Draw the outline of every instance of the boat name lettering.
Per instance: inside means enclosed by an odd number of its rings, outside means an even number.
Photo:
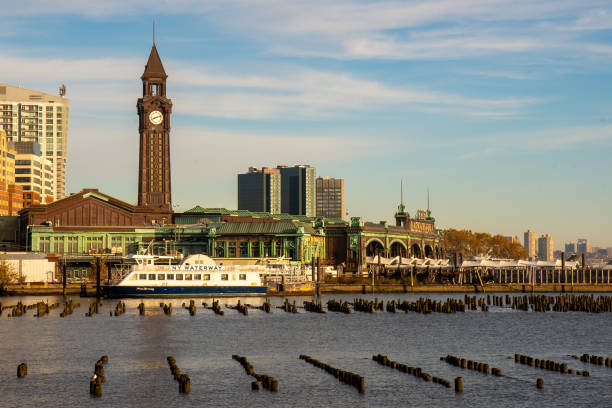
[[[172,266],[171,265],[170,270],[175,271],[209,271],[222,270],[224,267],[220,265],[211,266],[199,265],[180,265],[178,266]]]

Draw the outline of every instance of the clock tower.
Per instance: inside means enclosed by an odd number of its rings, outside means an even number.
[[[143,94],[137,103],[137,110],[139,117],[139,130],[140,138],[139,161],[138,194],[138,206],[149,208],[157,212],[172,212],[171,195],[170,154],[169,138],[170,128],[170,116],[172,109],[172,101],[166,97],[166,81],[167,77],[154,42],[144,71],[141,77]]]

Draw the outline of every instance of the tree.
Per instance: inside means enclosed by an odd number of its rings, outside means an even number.
[[[497,258],[522,259],[527,259],[527,253],[524,247],[519,243],[509,241],[502,235],[493,235],[486,233],[474,233],[469,230],[461,230],[449,229],[444,231],[443,239],[446,252],[448,255],[461,254],[466,258],[473,256],[485,256]]]
[[[18,278],[18,274],[10,264],[5,260],[0,260],[0,293],[4,293],[6,286],[16,282]]]

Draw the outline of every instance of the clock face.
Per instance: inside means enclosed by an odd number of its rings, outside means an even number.
[[[157,110],[153,110],[155,111],[150,112],[149,117],[150,122],[155,125],[157,125],[161,124],[163,120],[163,116],[161,112]]]

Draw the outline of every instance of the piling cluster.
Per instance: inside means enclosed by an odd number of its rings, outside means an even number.
[[[10,315],[10,317],[19,317],[23,316],[26,312],[26,308],[20,300],[14,307],[13,305]]]
[[[533,357],[519,354],[515,354],[515,363],[517,363],[540,369],[558,372],[562,374],[573,374],[585,376],[589,376],[589,372],[585,370],[586,371],[581,371],[569,369],[566,363],[560,363],[549,360],[538,359]]]
[[[90,382],[90,394],[95,397],[101,397],[102,393],[102,385],[106,380],[104,373],[104,365],[108,363],[108,357],[105,355],[100,358],[95,364],[94,370],[94,374]]]
[[[119,301],[115,307],[114,316],[119,316],[125,313],[126,307],[124,302],[120,301]],[[112,316],[112,313],[111,314]]]
[[[190,393],[190,379],[189,375],[181,373],[179,368],[176,363],[176,361],[173,356],[168,356],[167,359],[170,369],[174,379],[178,382],[179,386],[179,393]]]
[[[333,367],[328,364],[319,361],[307,355],[300,355],[299,358],[315,366],[324,370],[328,373],[332,375],[340,381],[344,383],[352,386],[356,388],[360,394],[365,392],[365,382],[364,377],[354,373]]]
[[[141,301],[142,302],[138,305],[139,315],[145,315],[145,306],[143,302]]]
[[[211,311],[212,309],[214,313],[218,315],[224,315],[224,311],[222,310],[218,300],[213,300],[212,302]]]
[[[350,306],[348,302],[337,301],[333,299],[332,299],[327,302],[327,307],[329,311],[345,313],[346,314],[350,314],[351,312]]]
[[[194,300],[190,300],[188,307],[184,302],[182,305],[183,308],[187,310],[188,310],[190,315],[193,316],[196,314],[196,309],[195,302]]]
[[[465,304],[460,300],[448,298],[444,301],[437,301],[426,298],[420,298],[413,302],[406,301],[398,302],[397,309],[407,312],[413,312],[425,314],[434,313],[440,313],[453,314],[459,312],[465,312],[466,308]]]
[[[376,297],[374,301],[370,301],[362,299],[354,299],[353,306],[354,310],[356,311],[369,313],[373,313],[377,310],[383,310],[384,305],[382,301],[378,302]]]
[[[162,302],[160,302],[160,307],[166,315],[171,315],[172,313],[172,303],[166,304]]]
[[[268,390],[272,392],[278,392],[278,381],[271,376],[263,374],[257,374],[254,370],[254,368],[247,358],[242,356],[236,355],[232,355],[232,358],[240,363],[245,370],[246,374],[252,376],[257,380],[251,383],[251,389],[254,391],[259,390],[259,382],[261,382],[264,389]]]
[[[267,300],[260,306],[256,306],[246,305],[248,306],[255,309],[261,310],[267,313],[271,313],[272,309],[272,308],[271,304],[269,300]]]
[[[605,366],[611,368],[612,368],[612,358],[605,358],[601,356],[591,355],[585,353],[579,357],[574,355],[573,358],[578,359],[582,362],[585,363],[589,363],[595,365]]]
[[[427,382],[433,382],[444,386],[451,389],[451,383],[444,379],[436,377],[422,371],[422,369],[418,367],[411,367],[401,363],[388,359],[388,357],[384,355],[379,354],[371,356],[373,360],[380,364],[391,368],[396,369],[402,372],[410,374]]]
[[[440,360],[459,368],[477,371],[487,375],[490,373],[496,376],[503,376],[501,369],[495,368],[496,367],[490,368],[489,364],[470,360],[450,355],[446,355],[448,356],[441,357]]]
[[[64,305],[64,310],[60,313],[60,317],[65,317],[73,313],[74,309],[80,307],[80,303],[74,304],[71,298]]]
[[[321,302],[313,301],[304,301],[303,303],[305,311],[316,313],[326,313],[324,310]]]
[[[17,376],[18,378],[22,378],[26,376],[27,374],[27,365],[26,363],[22,363],[18,365],[17,370]]]
[[[290,303],[288,299],[285,299],[283,305],[278,308],[281,309],[288,313],[294,313],[294,314],[298,313],[296,303],[295,305],[295,301],[292,303]]]
[[[248,316],[248,306],[244,304],[241,304],[240,300],[239,299],[236,306],[232,306],[229,308],[233,309],[237,310],[237,311],[245,316]]]
[[[89,311],[85,314],[86,316],[91,317],[95,314],[98,314],[99,312],[99,306],[102,305],[97,302],[97,301],[93,301],[95,302],[90,303],[89,307]]]

